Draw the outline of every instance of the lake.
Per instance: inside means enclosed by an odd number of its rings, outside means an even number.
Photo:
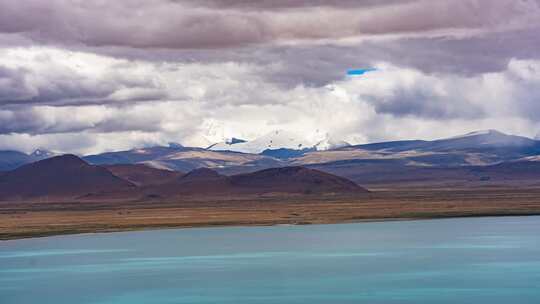
[[[328,225],[183,229],[62,236],[0,242],[0,304],[46,303],[62,304],[143,303],[311,303],[431,303],[540,303],[540,217],[494,217]]]

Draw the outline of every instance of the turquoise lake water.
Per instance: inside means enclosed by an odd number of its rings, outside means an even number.
[[[311,303],[453,303],[540,303],[540,217],[503,217],[499,218],[478,218],[304,226],[248,227],[167,230],[65,236],[0,242],[0,304],[46,303],[96,303],[146,303]]]

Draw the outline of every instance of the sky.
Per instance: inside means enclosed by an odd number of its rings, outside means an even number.
[[[534,137],[540,134],[540,0],[259,0],[131,0],[117,1],[95,0],[0,0],[0,148],[29,152],[37,148],[83,154],[112,151],[177,142],[187,146],[205,147],[232,137],[250,140],[276,130],[288,130],[306,138],[327,137],[355,144],[398,139],[436,139],[486,129],[496,129],[507,133]],[[349,70],[370,70],[360,75],[349,75]]]

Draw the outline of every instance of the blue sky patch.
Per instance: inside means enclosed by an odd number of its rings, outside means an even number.
[[[374,68],[368,68],[366,69],[351,69],[347,71],[347,75],[350,76],[355,76],[362,75],[369,72],[375,71],[378,69]]]

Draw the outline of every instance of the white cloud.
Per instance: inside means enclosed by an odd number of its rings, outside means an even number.
[[[0,90],[0,104],[31,104],[35,103],[63,105],[68,104],[88,104],[118,102],[128,100],[142,100],[163,97],[163,92],[156,80],[153,65],[91,54],[82,52],[74,52],[53,48],[34,47],[30,48],[8,48],[0,49],[0,68],[9,72],[11,86],[20,88],[17,92]],[[0,75],[0,87],[3,80]]]
[[[24,105],[13,104],[0,108],[0,148],[20,149],[28,151],[39,146],[68,152],[87,153],[123,149],[144,145],[165,144],[171,141],[202,147],[229,137],[252,139],[277,129],[289,130],[310,139],[328,133],[334,138],[356,143],[388,139],[445,137],[478,129],[493,128],[512,133],[534,136],[539,129],[540,108],[538,104],[540,81],[540,60],[511,60],[504,71],[467,76],[447,74],[429,74],[413,68],[402,67],[383,62],[377,65],[378,70],[358,77],[346,77],[322,87],[299,85],[288,87],[267,81],[269,75],[283,67],[278,64],[251,64],[232,62],[203,63],[147,62],[118,59],[104,56],[44,48],[1,50],[8,60],[0,62],[0,69],[24,70],[21,96],[30,94],[34,97]],[[41,96],[44,91],[50,96],[51,87],[64,88],[68,79],[70,88],[77,88],[77,94],[50,100]],[[18,79],[17,73],[3,73],[9,81]],[[147,98],[139,98],[146,89],[153,92]],[[56,94],[63,96],[64,90],[58,89]]]

